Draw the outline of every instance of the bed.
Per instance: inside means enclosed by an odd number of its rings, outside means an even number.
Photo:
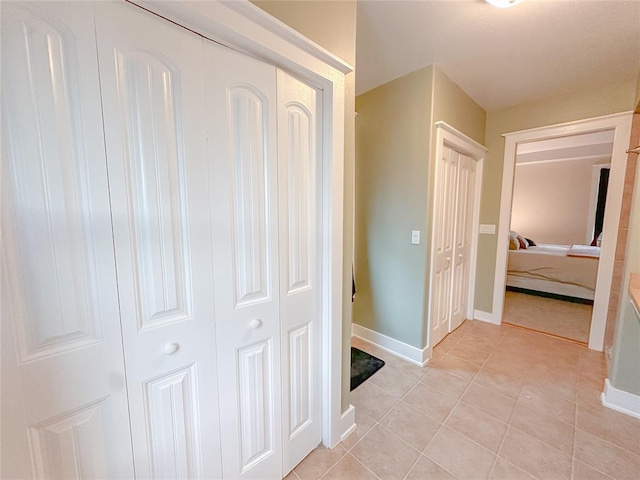
[[[507,286],[584,299],[593,300],[596,282],[600,251],[599,247],[539,244],[525,249],[509,250],[507,280]]]

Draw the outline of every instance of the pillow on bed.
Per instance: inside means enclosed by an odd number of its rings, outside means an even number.
[[[518,250],[522,247],[520,247],[520,243],[517,237],[518,237],[517,233],[512,231],[510,231],[509,236],[509,250]]]
[[[516,237],[519,243],[520,249],[526,249],[528,248],[528,244],[526,240],[523,236],[519,235],[516,236],[518,237]]]

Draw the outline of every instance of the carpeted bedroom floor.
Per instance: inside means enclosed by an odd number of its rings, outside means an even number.
[[[592,311],[592,306],[583,304],[548,298],[518,292],[506,291],[503,322],[510,324],[520,326],[581,342],[588,343]]]

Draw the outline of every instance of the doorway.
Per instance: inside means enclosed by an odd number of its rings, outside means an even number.
[[[601,351],[603,347],[605,326],[613,273],[613,267],[626,165],[626,150],[631,126],[631,113],[624,113],[611,115],[505,134],[505,150],[497,258],[496,263],[493,305],[493,313],[498,323],[502,322],[505,310],[505,291],[507,284],[508,259],[514,182],[518,149],[523,152],[522,146],[532,143],[585,134],[596,134],[600,132],[612,132],[611,167],[606,198],[607,207],[603,220],[603,227],[599,260],[597,268],[597,279],[593,295],[593,307],[588,342],[589,348]]]
[[[597,277],[614,134],[613,130],[600,131],[521,143],[517,144],[512,200],[507,275],[503,322],[586,344],[588,343]]]

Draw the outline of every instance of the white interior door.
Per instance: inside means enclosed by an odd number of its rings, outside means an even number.
[[[439,343],[449,331],[451,307],[451,295],[453,267],[455,220],[459,154],[450,148],[445,146],[436,166],[434,217],[433,221],[434,235],[433,276],[431,298],[432,305],[431,310],[432,316],[431,321],[430,346],[432,347]]]
[[[2,375],[1,478],[132,478],[133,470],[121,338],[102,125],[92,3],[2,3],[2,333]]]
[[[287,474],[321,442],[321,393],[320,376],[321,367],[320,324],[318,316],[320,278],[318,269],[319,215],[318,181],[321,177],[318,173],[318,91],[282,71],[278,71],[278,162],[280,274],[280,306],[282,353],[283,419],[283,474]]]
[[[458,327],[466,318],[468,308],[470,263],[472,239],[473,206],[476,162],[471,157],[459,154],[459,171],[457,184],[456,209],[456,220],[454,250],[454,269],[452,283],[451,313],[450,332]]]
[[[98,19],[98,40],[115,243],[136,477],[141,478],[219,478],[221,474],[214,318],[210,205],[205,123],[203,49],[201,37],[128,4],[104,4]]]
[[[207,124],[209,136],[208,157],[211,173],[213,228],[217,347],[220,376],[221,433],[223,449],[223,471],[226,478],[282,478],[281,352],[278,238],[278,211],[276,121],[276,68],[208,41],[205,46]]]

